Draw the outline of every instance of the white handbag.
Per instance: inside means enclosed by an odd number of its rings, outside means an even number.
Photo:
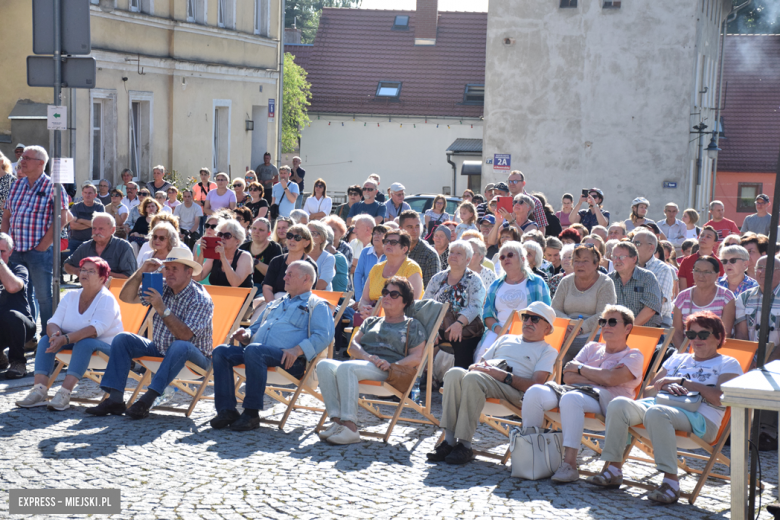
[[[521,428],[515,427],[510,431],[511,471],[511,476],[529,480],[538,480],[551,477],[562,463],[563,458],[562,431],[543,430],[537,427]]]

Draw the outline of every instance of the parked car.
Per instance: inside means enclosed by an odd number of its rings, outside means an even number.
[[[427,210],[432,208],[433,199],[437,195],[420,194],[405,197],[404,201],[409,204],[411,208],[420,214],[421,218]],[[446,208],[446,212],[451,215],[455,215],[456,210],[462,201],[462,199],[457,197],[446,197],[447,203]]]

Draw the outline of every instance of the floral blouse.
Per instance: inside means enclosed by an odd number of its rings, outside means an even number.
[[[448,285],[449,269],[435,274],[431,279],[424,294],[423,299],[432,299],[442,303],[449,303],[454,312],[467,318],[469,323],[481,315],[486,293],[485,287],[480,276],[467,268],[460,281],[453,286]]]

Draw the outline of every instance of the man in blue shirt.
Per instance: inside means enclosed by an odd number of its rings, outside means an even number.
[[[374,217],[376,224],[382,224],[386,217],[386,209],[385,204],[376,200],[377,192],[377,183],[372,180],[365,180],[362,191],[364,199],[362,202],[358,202],[352,205],[346,222],[347,226],[351,226],[354,217],[361,214],[367,214]]]
[[[277,204],[279,209],[279,216],[289,217],[292,210],[295,210],[295,203],[300,194],[299,186],[294,182],[290,181],[291,168],[286,165],[279,168],[279,182],[273,185],[272,192],[273,199],[271,204]]]
[[[269,304],[249,331],[241,328],[232,335],[231,342],[235,339],[247,347],[223,345],[213,351],[215,405],[218,415],[210,421],[211,427],[217,429],[229,426],[235,431],[246,431],[258,428],[260,423],[258,411],[263,409],[268,367],[281,367],[296,379],[304,374],[306,365],[328,346],[334,335],[334,320],[327,302],[311,293],[316,274],[313,267],[304,261],[295,261],[288,267],[284,278],[287,295]],[[246,367],[246,394],[243,402],[244,412],[240,416],[236,409],[235,380],[233,367],[244,363]]]
[[[385,202],[386,212],[386,220],[395,220],[403,211],[410,210],[411,208],[408,203],[404,202],[405,194],[405,187],[400,183],[395,182],[390,186],[390,201]]]

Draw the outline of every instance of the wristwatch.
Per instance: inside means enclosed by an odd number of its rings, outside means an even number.
[[[162,317],[164,319],[171,315],[172,313],[170,309],[169,308],[165,308],[167,309],[163,312]]]
[[[582,369],[584,365],[583,364],[579,364],[577,367],[578,374],[581,375],[581,369]]]
[[[513,376],[512,373],[508,373],[506,377],[504,378],[503,383],[511,386],[513,380]]]

